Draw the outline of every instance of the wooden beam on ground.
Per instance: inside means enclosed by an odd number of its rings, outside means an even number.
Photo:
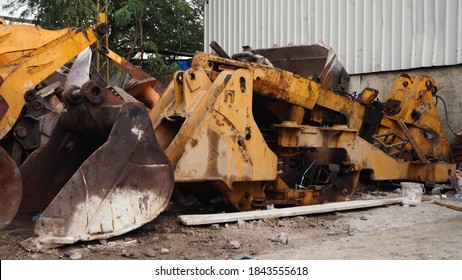
[[[276,209],[229,213],[210,214],[188,215],[182,215],[178,217],[180,222],[186,225],[200,225],[220,223],[235,222],[239,220],[252,220],[268,218],[276,218],[324,213],[348,210],[375,207],[402,203],[403,197],[397,198],[370,200],[362,200],[339,202],[329,203],[317,205],[302,206]]]
[[[433,203],[441,206],[444,206],[455,210],[462,211],[462,206],[458,205],[451,204],[446,202],[440,201],[442,200],[438,200]]]

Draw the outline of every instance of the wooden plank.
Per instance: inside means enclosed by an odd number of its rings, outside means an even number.
[[[186,225],[201,225],[219,223],[236,222],[239,220],[253,220],[267,218],[277,218],[295,216],[324,213],[356,209],[375,207],[394,204],[402,203],[403,197],[395,198],[372,200],[362,200],[339,202],[329,203],[318,205],[301,206],[268,210],[262,210],[231,213],[208,214],[192,215],[182,215],[178,217],[180,222]]]
[[[406,125],[403,121],[402,119],[398,119],[397,122],[405,135],[407,137],[420,160],[424,163],[428,163],[429,162],[420,149],[415,141]]]
[[[423,195],[422,197],[422,201],[430,201],[434,198],[431,196],[427,195]]]
[[[446,202],[444,202],[440,200],[436,201],[433,203],[441,206],[444,206],[455,210],[462,211],[462,206],[458,205],[451,204]]]

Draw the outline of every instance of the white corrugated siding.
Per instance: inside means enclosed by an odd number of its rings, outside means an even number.
[[[242,51],[242,46],[249,45],[255,48],[267,48],[276,45],[280,46],[318,43],[320,39],[333,48],[350,74],[354,74],[456,64],[462,64],[462,0],[207,0],[205,6],[205,50],[210,51],[209,45],[212,40],[216,41],[230,54]]]

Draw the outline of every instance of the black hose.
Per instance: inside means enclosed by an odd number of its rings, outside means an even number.
[[[441,97],[437,95],[435,95],[437,101],[438,101],[438,99],[442,101],[444,109],[445,115],[446,123],[450,131],[455,135],[456,135],[456,133],[452,128],[449,123],[448,119],[448,115],[447,108],[445,100]],[[437,104],[437,102],[435,103]]]

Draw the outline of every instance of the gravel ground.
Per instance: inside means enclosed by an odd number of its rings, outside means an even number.
[[[411,259],[449,259],[458,260],[462,259],[462,212],[437,205],[432,202],[438,197],[427,197],[430,201],[424,201],[420,205],[407,207],[399,205],[325,214],[276,219],[268,219],[236,223],[201,226],[184,226],[177,222],[177,215],[188,213],[195,213],[198,206],[193,202],[178,201],[173,204],[155,220],[139,229],[122,236],[100,241],[84,242],[44,251],[39,251],[23,248],[24,241],[33,236],[32,225],[29,221],[31,217],[20,217],[7,229],[1,232],[0,245],[0,258],[21,260],[26,259],[101,259],[175,259],[179,260],[188,259],[317,259],[376,259],[380,260]],[[373,199],[394,197],[400,195],[393,192],[371,192],[357,194],[353,199]],[[461,204],[460,200],[449,196],[446,201]]]

